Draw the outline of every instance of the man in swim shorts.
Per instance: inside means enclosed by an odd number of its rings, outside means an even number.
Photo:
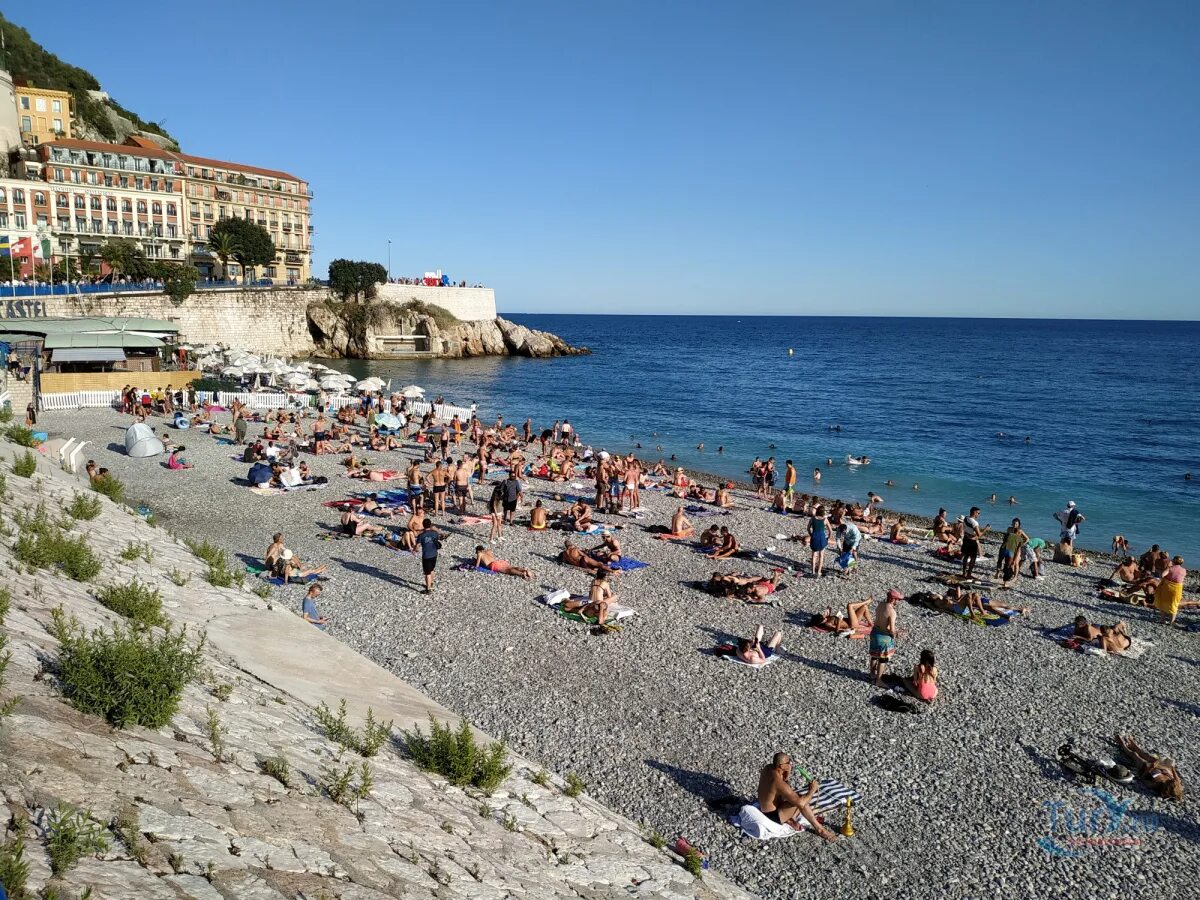
[[[534,577],[532,571],[523,567],[515,566],[504,560],[497,559],[493,553],[482,545],[477,545],[474,565],[479,568],[485,568],[497,573],[522,578],[528,580]]]
[[[882,677],[890,660],[894,654],[896,642],[896,607],[899,601],[903,599],[903,594],[895,588],[888,591],[886,598],[877,605],[869,641],[870,673],[876,687],[880,686]]]
[[[785,824],[800,830],[800,825],[795,821],[798,815],[806,820],[817,835],[831,842],[837,837],[818,820],[812,811],[810,804],[818,789],[816,780],[810,780],[805,795],[798,795],[788,783],[792,768],[792,761],[786,753],[777,752],[770,763],[761,770],[757,794],[758,806],[765,816],[777,824]]]

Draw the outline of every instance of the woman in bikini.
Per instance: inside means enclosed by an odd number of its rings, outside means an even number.
[[[926,703],[930,703],[936,698],[938,691],[937,681],[938,677],[938,670],[936,666],[933,652],[928,649],[921,651],[919,663],[913,669],[910,677],[903,679],[903,684],[909,693]]]
[[[841,633],[848,631],[855,632],[861,629],[868,629],[873,626],[873,620],[869,611],[871,598],[848,604],[846,608],[846,619],[833,613],[832,607],[827,607],[823,613],[813,615],[809,624],[815,627],[821,627]]]
[[[781,631],[776,631],[765,645],[761,642],[764,635],[764,626],[760,624],[757,629],[753,639],[740,639],[736,655],[737,659],[750,665],[756,666],[765,664],[769,658],[775,654],[782,640],[782,635]]]

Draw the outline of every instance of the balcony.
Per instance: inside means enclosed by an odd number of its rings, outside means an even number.
[[[205,213],[203,216],[204,221],[209,222],[215,221],[214,220],[213,214],[209,213]]]
[[[215,191],[216,199],[226,201],[232,201],[232,196],[231,192],[219,189]]]
[[[289,223],[284,223],[282,226],[282,232],[292,232],[292,225]]]

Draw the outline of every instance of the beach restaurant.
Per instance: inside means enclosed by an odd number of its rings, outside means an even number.
[[[158,380],[152,373],[163,372],[178,337],[178,325],[168,321],[136,317],[90,317],[48,318],[0,319],[0,355],[10,379],[32,382],[39,393],[119,389],[137,372],[138,385]],[[170,372],[165,374],[180,376],[188,373]]]

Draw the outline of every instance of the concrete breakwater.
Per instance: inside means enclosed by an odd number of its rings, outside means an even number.
[[[179,323],[181,341],[197,344],[222,343],[260,353],[291,357],[360,357],[364,358],[463,357],[491,355],[550,356],[587,352],[546,333],[533,331],[496,315],[494,292],[490,289],[435,287],[419,285],[382,285],[379,296],[369,303],[340,303],[327,288],[236,288],[198,291],[178,305],[163,293],[151,291],[105,294],[45,296],[0,307],[0,316],[11,318],[70,317],[81,316],[154,318]]]

